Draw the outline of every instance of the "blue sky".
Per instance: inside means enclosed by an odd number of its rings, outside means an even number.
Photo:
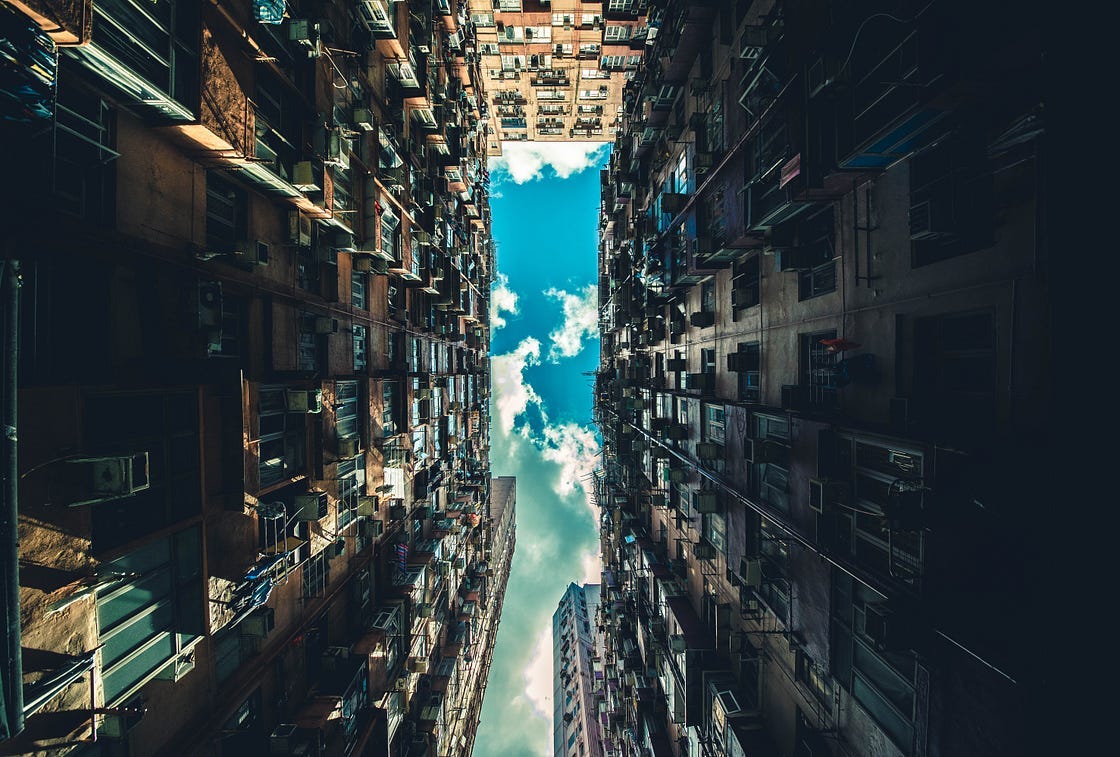
[[[502,158],[491,160],[491,203],[494,236],[498,245],[498,279],[492,293],[492,419],[491,462],[493,475],[517,476],[517,542],[475,749],[477,756],[529,757],[551,755],[552,681],[551,616],[569,582],[598,582],[598,529],[590,498],[590,473],[598,464],[599,436],[592,423],[592,377],[584,374],[597,368],[599,348],[596,305],[599,168],[606,163],[608,146],[584,143],[504,143]]]

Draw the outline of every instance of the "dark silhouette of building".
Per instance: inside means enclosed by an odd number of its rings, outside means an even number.
[[[648,26],[658,33],[623,95],[622,123],[602,184],[600,283],[602,354],[596,409],[606,450],[599,487],[604,565],[602,608],[610,693],[603,711],[612,755],[1011,755],[1025,752],[1024,683],[1033,666],[1027,627],[1029,535],[1042,514],[1030,471],[1044,458],[1051,376],[1040,27],[1030,15],[945,0],[858,4],[822,1],[649,2]]]

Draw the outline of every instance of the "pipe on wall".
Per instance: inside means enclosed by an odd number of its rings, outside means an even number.
[[[0,740],[10,739],[24,730],[22,649],[19,586],[17,413],[17,383],[19,328],[19,261],[7,260],[0,263],[0,297],[4,303],[2,346],[3,359],[2,378],[3,394],[0,400],[2,434],[0,439],[3,461],[1,466],[3,485],[0,489],[0,553],[2,557],[2,597],[6,626],[3,670],[0,670]]]

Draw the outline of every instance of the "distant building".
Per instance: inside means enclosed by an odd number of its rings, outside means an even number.
[[[604,441],[602,541],[606,737],[614,757],[730,757],[734,755],[1015,755],[1030,751],[1032,726],[1023,719],[1024,682],[1038,656],[1023,634],[1037,591],[1023,579],[1030,562],[1024,539],[1049,508],[1034,488],[1053,420],[1046,170],[1048,155],[1042,101],[1044,26],[1033,16],[951,0],[873,4],[779,0],[709,2],[651,1],[647,25],[659,31],[623,92],[620,129],[602,183],[600,271],[601,362],[596,409]]]
[[[603,680],[601,658],[597,645],[598,629],[596,620],[600,598],[600,587],[593,584],[578,585],[573,583],[568,587],[553,616],[553,662],[554,708],[553,725],[554,757],[600,757],[602,753],[602,734],[599,719],[599,692]]]
[[[501,141],[567,142],[574,141],[610,141],[615,135],[623,85],[638,67],[645,44],[652,36],[644,22],[645,0],[590,2],[583,0],[469,0],[470,19],[477,35],[480,65],[485,82],[490,123],[489,154],[501,154]]]

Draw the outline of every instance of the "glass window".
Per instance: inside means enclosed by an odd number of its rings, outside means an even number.
[[[725,407],[722,405],[704,404],[704,412],[705,424],[704,428],[705,436],[705,440],[721,444],[725,442]]]
[[[368,328],[363,325],[355,325],[352,327],[353,333],[352,339],[353,345],[353,366],[355,373],[365,373],[367,369],[367,354]]]
[[[354,308],[361,310],[368,310],[367,293],[367,273],[354,271],[352,274],[351,281],[351,303]]]

